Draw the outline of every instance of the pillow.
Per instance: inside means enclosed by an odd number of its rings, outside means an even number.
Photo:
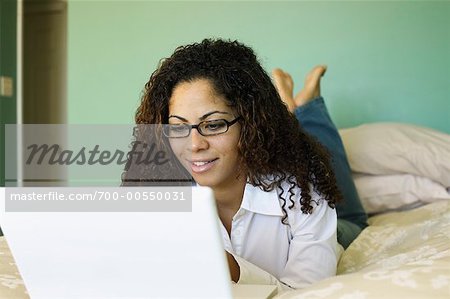
[[[355,174],[354,179],[355,185],[361,200],[363,206],[368,214],[373,214],[385,212],[392,210],[404,210],[435,201],[445,199],[450,200],[450,195],[444,186],[427,178],[408,174],[386,175],[361,175]]]
[[[341,129],[340,132],[352,171],[376,175],[397,174],[412,174],[429,178],[441,184],[446,187],[450,187],[450,135],[430,129],[409,124],[393,123],[374,123],[346,129]]]

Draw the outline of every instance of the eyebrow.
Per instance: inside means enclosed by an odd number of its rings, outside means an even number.
[[[201,122],[202,121],[205,120],[205,119],[213,114],[217,114],[215,113],[222,114],[227,114],[231,115],[231,113],[222,111],[217,111],[217,110],[205,114],[199,118]],[[188,120],[180,116],[174,115],[169,115],[169,118],[174,117],[179,119],[185,122],[188,122]]]

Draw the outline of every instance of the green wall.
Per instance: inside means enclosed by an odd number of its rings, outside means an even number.
[[[0,186],[5,186],[5,155],[4,151],[5,147],[5,142],[4,138],[5,134],[5,124],[12,124],[16,123],[16,96],[17,92],[16,87],[16,25],[17,1],[15,0],[0,0],[0,75],[14,78],[13,87],[13,97],[0,96]]]
[[[434,128],[450,133],[450,2],[423,1],[419,2],[371,2],[365,1],[351,2],[249,1],[192,2],[118,1],[69,1],[68,119],[70,123],[131,123],[143,86],[161,58],[169,56],[176,46],[210,37],[237,39],[254,47],[267,71],[279,66],[290,72],[299,85],[308,70],[315,64],[326,63],[330,69],[324,78],[323,92],[334,120],[339,127],[347,127],[367,122],[384,121],[409,122]]]

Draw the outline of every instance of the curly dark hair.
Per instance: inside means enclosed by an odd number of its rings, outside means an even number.
[[[201,42],[179,47],[175,51],[170,57],[161,61],[157,69],[146,84],[141,102],[135,116],[136,124],[167,124],[169,115],[169,100],[175,87],[182,82],[191,82],[198,79],[208,79],[217,93],[223,96],[242,119],[240,137],[238,146],[240,154],[249,183],[269,192],[275,188],[281,189],[282,208],[285,215],[282,220],[286,224],[286,205],[291,210],[294,206],[294,188],[299,187],[301,191],[301,212],[312,213],[311,196],[311,188],[322,196],[333,209],[341,198],[330,163],[329,155],[325,148],[303,130],[296,119],[282,101],[270,78],[259,62],[253,50],[239,42],[216,39],[206,39]],[[283,190],[282,181],[287,181],[290,186],[289,190]]]

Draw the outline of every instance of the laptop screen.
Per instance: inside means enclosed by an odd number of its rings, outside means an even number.
[[[219,232],[218,218],[211,189],[203,187],[192,187],[192,212],[4,212],[5,201],[10,200],[4,193],[2,197],[0,223],[31,298],[131,298],[167,297],[200,298],[231,298],[230,279]]]

